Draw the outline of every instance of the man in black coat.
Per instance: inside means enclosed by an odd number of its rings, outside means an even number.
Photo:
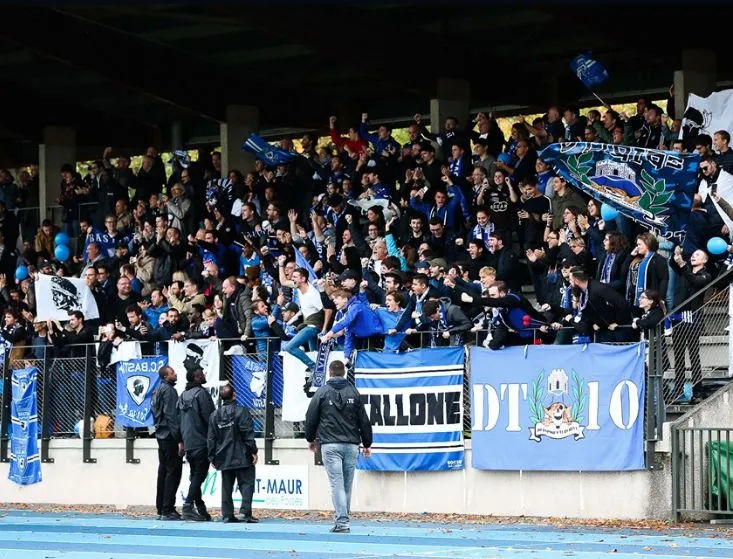
[[[207,443],[209,419],[215,408],[214,402],[210,392],[202,386],[207,383],[203,369],[197,366],[186,373],[187,386],[178,401],[181,423],[181,431],[186,457],[190,467],[190,481],[189,490],[182,509],[182,520],[205,521],[211,520],[202,497],[201,487],[207,476],[209,467]],[[197,510],[194,510],[194,503]]]
[[[169,366],[164,366],[159,369],[160,383],[153,393],[151,401],[151,410],[153,414],[156,438],[158,443],[158,452],[159,464],[157,481],[156,507],[159,514],[159,519],[170,521],[180,520],[181,516],[175,509],[176,492],[180,483],[182,472],[182,457],[185,452],[181,435],[179,411],[177,405],[178,398],[175,387],[177,375],[173,368]]]
[[[630,305],[625,298],[609,285],[590,278],[586,271],[579,267],[571,270],[570,275],[571,285],[580,290],[579,298],[580,302],[579,315],[583,323],[587,325],[589,331],[585,334],[595,337],[595,342],[619,342],[628,341],[633,334],[628,327],[631,323]]]
[[[250,511],[255,479],[254,468],[258,460],[258,451],[251,417],[247,409],[236,405],[233,387],[229,385],[221,386],[220,395],[223,404],[209,417],[208,438],[207,443],[209,460],[217,470],[222,471],[222,522],[241,522],[234,514],[232,495],[235,479],[238,484],[242,495],[243,506],[248,502]]]

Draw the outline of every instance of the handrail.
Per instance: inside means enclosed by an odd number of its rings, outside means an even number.
[[[733,267],[731,267],[711,280],[711,281],[681,303],[667,313],[656,325],[657,326],[661,325],[662,323],[672,315],[678,312],[692,301],[704,293],[713,286],[713,285],[729,276],[733,275]],[[666,294],[660,294],[660,296],[664,296]]]

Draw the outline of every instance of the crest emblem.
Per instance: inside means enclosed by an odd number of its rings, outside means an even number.
[[[266,384],[266,371],[262,370],[252,371],[252,375],[250,383],[250,389],[257,398],[261,398],[265,388]]]
[[[530,440],[541,442],[543,436],[553,439],[564,439],[573,435],[575,441],[585,438],[584,433],[585,428],[582,424],[585,420],[584,414],[588,408],[588,391],[584,380],[579,377],[575,371],[571,371],[572,381],[568,376],[564,369],[553,369],[546,379],[544,370],[540,371],[536,379],[532,382],[529,398],[531,422],[534,426],[530,428]]]
[[[141,375],[134,375],[127,378],[126,385],[127,391],[130,397],[138,406],[142,404],[147,394],[150,384],[150,380],[147,376]]]

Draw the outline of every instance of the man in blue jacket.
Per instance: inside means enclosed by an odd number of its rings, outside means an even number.
[[[356,348],[357,339],[365,339],[382,332],[381,323],[368,304],[358,297],[343,289],[334,291],[332,298],[337,308],[336,320],[332,328],[321,338],[322,344],[344,333],[344,355],[347,362]]]

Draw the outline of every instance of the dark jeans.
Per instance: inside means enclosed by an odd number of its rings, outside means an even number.
[[[244,504],[245,491],[248,481],[248,470],[253,469],[252,468],[243,468],[221,471],[222,479],[222,504],[221,509],[223,518],[227,518],[233,516],[234,512],[233,500],[232,496],[235,482],[236,481],[242,494]]]
[[[254,494],[256,474],[256,469],[254,464],[245,470],[245,484],[240,483],[239,489],[242,496],[242,500],[240,508],[240,514],[247,516],[252,516],[252,501]]]
[[[205,480],[209,469],[209,463],[206,448],[192,450],[186,451],[186,458],[190,467],[190,482],[188,494],[185,500],[186,505],[191,505],[195,503],[198,508],[205,507],[202,497],[201,487]]]
[[[182,459],[178,454],[178,442],[171,440],[166,440],[158,439],[158,452],[159,464],[157,480],[156,507],[159,513],[165,515],[170,513],[175,509],[176,492],[180,483],[182,472]]]

